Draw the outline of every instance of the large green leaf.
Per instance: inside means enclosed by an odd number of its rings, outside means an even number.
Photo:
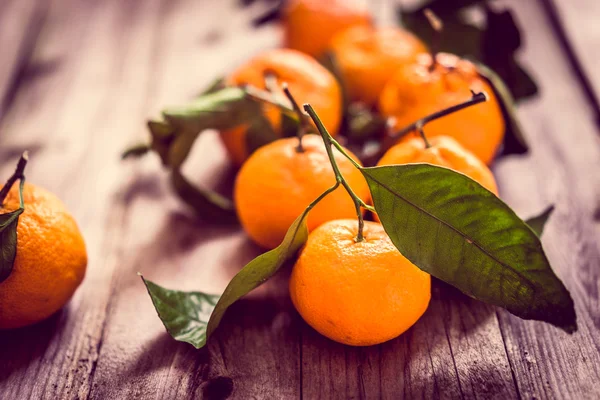
[[[202,348],[208,339],[218,326],[228,308],[239,299],[271,278],[284,264],[288,260],[293,257],[300,248],[306,241],[308,234],[306,220],[308,213],[312,207],[312,204],[295,220],[288,230],[282,242],[278,247],[255,258],[234,276],[221,296],[209,295],[199,292],[184,292],[165,289],[148,281],[144,280],[159,316],[169,333],[174,339],[192,344],[196,348]]]
[[[204,346],[206,342],[206,329],[209,318],[219,298],[218,295],[207,294],[200,292],[186,292],[167,289],[141,277],[145,285],[160,319],[168,332],[175,340],[192,344],[195,348],[200,348]]]
[[[570,333],[576,331],[576,315],[570,294],[553,272],[535,232],[496,196],[468,177],[446,168],[425,164],[409,164],[368,168],[362,170],[369,184],[375,208],[386,231],[399,251],[418,267],[436,277],[456,287],[464,293],[484,302],[502,307],[521,318],[541,320],[551,323]]]
[[[0,214],[0,283],[7,279],[12,272],[17,250],[17,229],[19,217],[24,211],[23,191],[24,183],[24,177],[21,177],[21,180],[19,188],[20,200],[20,206],[18,209],[8,213]]]
[[[526,222],[529,227],[539,236],[540,238],[542,234],[546,223],[554,210],[554,206],[550,204],[550,206],[546,208],[543,212],[536,216],[529,218]]]

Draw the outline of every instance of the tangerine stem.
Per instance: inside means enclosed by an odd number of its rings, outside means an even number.
[[[417,127],[417,129],[420,135],[424,142],[425,146],[426,149],[431,147],[431,145],[428,140],[424,132],[422,124],[418,124]]]
[[[336,177],[336,181],[344,187],[352,199],[354,203],[358,219],[358,231],[356,239],[357,242],[362,242],[364,239],[363,231],[364,227],[364,221],[361,209],[365,204],[354,192],[344,178],[335,159],[332,148],[334,140],[331,136],[310,104],[304,104],[304,108],[315,124],[325,144],[327,154],[333,169]],[[343,155],[351,159],[347,153],[343,151]],[[358,165],[355,161],[354,165]]]
[[[13,185],[17,180],[21,180],[21,185],[23,185],[24,177],[24,170],[28,160],[28,153],[26,150],[21,156],[17,164],[15,171],[11,177],[7,181],[0,191],[0,206],[2,205],[6,197],[11,189]],[[21,197],[21,208],[23,205],[23,201]]]
[[[382,151],[385,151],[399,139],[411,132],[416,131],[419,127],[423,128],[428,123],[453,113],[480,103],[488,101],[488,95],[484,92],[476,93],[471,90],[472,98],[467,101],[460,103],[424,117],[389,136],[389,140],[387,146],[383,146]]]
[[[300,108],[294,97],[292,95],[286,82],[282,83],[282,89],[284,93],[288,99],[291,103],[294,110],[297,115],[299,120],[300,126],[297,132],[298,141],[298,145],[296,149],[299,152],[304,152],[304,149],[302,145],[302,139],[305,133],[309,128],[308,122],[305,115]]]

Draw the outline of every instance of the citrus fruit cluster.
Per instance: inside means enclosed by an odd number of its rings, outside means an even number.
[[[415,35],[400,28],[374,26],[368,13],[339,1],[293,0],[287,3],[283,11],[284,48],[265,50],[236,68],[223,79],[222,90],[238,90],[256,103],[244,111],[233,106],[229,109],[231,122],[221,117],[217,125],[198,123],[187,130],[215,127],[233,164],[239,167],[233,190],[234,209],[243,229],[254,242],[266,250],[279,248],[300,216],[309,210],[306,219],[308,238],[298,257],[289,285],[292,301],[301,316],[315,329],[333,340],[350,345],[372,345],[396,337],[415,323],[425,311],[430,299],[430,277],[400,253],[380,223],[364,173],[363,166],[426,163],[454,170],[470,178],[497,196],[497,185],[488,167],[500,148],[506,126],[501,107],[493,89],[473,63],[453,55],[432,51]],[[151,132],[159,144],[155,148],[167,166],[170,142],[191,143],[195,137],[181,129],[195,115],[201,118],[210,111],[209,100],[179,112],[164,112],[162,122],[155,122]],[[364,155],[367,141],[376,144],[375,160]],[[358,141],[350,133],[360,129],[368,127]],[[265,134],[257,146],[257,125]],[[219,105],[213,114],[221,116],[224,108]],[[178,161],[187,157],[188,149]]]
[[[416,36],[399,28],[376,28],[367,13],[335,1],[295,0],[286,5],[283,27],[286,48],[264,52],[235,70],[225,81],[231,85],[250,85],[270,92],[281,100],[281,85],[285,84],[298,101],[312,104],[330,135],[336,136],[344,118],[343,92],[347,101],[361,103],[388,119],[390,128],[400,129],[426,116],[465,101],[475,92],[484,92],[491,97],[486,103],[458,111],[431,122],[425,130],[430,140],[414,132],[400,139],[379,158],[378,165],[428,163],[453,169],[470,177],[495,194],[498,188],[488,166],[501,144],[505,127],[500,107],[491,87],[478,73],[473,64],[450,54],[432,54]],[[307,224],[310,236],[295,265],[290,283],[290,292],[294,305],[305,320],[319,332],[336,341],[352,345],[370,345],[391,339],[408,329],[425,312],[430,296],[430,278],[400,254],[377,222],[365,222],[363,240],[357,241],[357,212],[362,219],[362,213],[341,186],[337,188],[310,211]],[[220,133],[233,162],[241,166],[235,183],[234,200],[239,220],[250,238],[265,249],[273,249],[281,243],[289,227],[310,202],[337,181],[321,137],[309,134],[299,138],[281,138],[260,148],[250,155],[244,149],[246,126]],[[364,178],[349,159],[334,149],[334,157],[341,174],[363,204],[369,203],[369,190]],[[262,109],[278,134],[282,135],[281,113],[276,105],[266,103]],[[316,60],[328,52],[336,61],[337,77]],[[350,150],[343,148],[357,164],[362,162]]]

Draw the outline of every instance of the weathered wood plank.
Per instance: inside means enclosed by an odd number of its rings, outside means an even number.
[[[92,3],[80,0],[54,1],[25,71],[44,70],[46,74],[24,74],[2,127],[0,175],[6,176],[22,149],[33,149],[27,177],[58,193],[78,219],[89,246],[90,262],[87,279],[67,309],[35,327],[0,333],[0,398],[220,398],[229,395],[235,398],[454,398],[597,398],[599,334],[598,289],[599,276],[598,223],[592,217],[598,214],[600,150],[589,119],[590,111],[557,45],[550,40],[552,33],[536,2],[506,1],[524,23],[526,45],[522,58],[539,82],[544,98],[524,104],[519,111],[533,148],[531,157],[502,160],[496,167],[503,197],[525,217],[538,211],[551,202],[558,206],[543,240],[552,262],[574,296],[580,319],[580,331],[571,337],[541,323],[525,322],[470,299],[443,284],[434,283],[432,303],[422,320],[398,339],[371,348],[353,348],[330,342],[303,323],[290,304],[285,272],[231,308],[208,348],[197,352],[191,346],[174,342],[166,335],[135,271],[168,287],[219,292],[243,264],[259,253],[236,227],[207,225],[193,218],[170,193],[155,157],[134,163],[119,163],[118,154],[127,144],[145,137],[143,121],[162,107],[192,96],[206,83],[259,50],[277,45],[275,27],[249,32],[246,15],[218,2],[185,0],[109,1]],[[185,171],[199,182],[212,185],[232,178],[214,134],[204,135]]]
[[[574,0],[570,1],[548,0],[542,0],[545,10],[549,17],[556,34],[564,38],[561,44],[570,63],[583,89],[588,102],[593,109],[596,124],[600,127],[600,73],[597,68],[600,63],[600,54],[595,50],[600,42],[600,30],[597,23],[600,12],[600,2],[593,0]]]
[[[13,95],[15,90],[18,86],[19,77],[23,75],[23,68],[31,54],[36,42],[39,31],[47,11],[47,2],[31,0],[3,0],[0,4],[0,53],[2,57],[2,63],[0,63],[0,120]]]
[[[512,0],[501,2],[513,10],[524,32],[525,44],[520,57],[540,86],[541,97],[521,105],[518,112],[532,147],[532,155],[523,159],[501,161],[496,169],[503,197],[516,209],[524,215],[531,215],[549,204],[555,204],[556,209],[547,226],[543,238],[543,243],[553,267],[569,289],[574,299],[578,315],[579,331],[571,336],[542,323],[522,321],[503,311],[498,311],[507,349],[521,396],[525,398],[597,398],[600,393],[596,383],[600,377],[600,309],[598,299],[600,276],[600,248],[598,214],[600,194],[600,144],[592,118],[593,111],[587,102],[558,42],[553,39],[553,32],[548,20],[539,17],[545,15],[540,2],[526,2]]]

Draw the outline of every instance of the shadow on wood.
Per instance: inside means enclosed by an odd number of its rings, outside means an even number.
[[[9,379],[11,375],[23,369],[27,369],[29,364],[40,358],[45,356],[47,349],[53,338],[59,331],[64,329],[65,321],[67,320],[69,311],[67,306],[42,322],[23,328],[10,330],[0,331],[0,348],[1,362],[3,367],[0,371],[0,383]]]

